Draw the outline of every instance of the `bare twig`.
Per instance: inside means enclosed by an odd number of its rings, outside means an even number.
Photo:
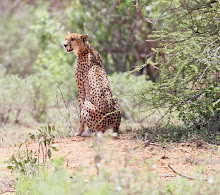
[[[16,0],[10,5],[12,6],[8,6],[7,9],[6,8],[3,12],[3,14],[7,16],[11,14],[16,7],[20,5],[19,4],[23,3],[22,2],[22,0]]]
[[[26,150],[27,160],[29,157],[29,151],[28,146],[27,137],[25,143]]]
[[[4,191],[1,191],[0,194],[8,193],[12,193],[16,191],[15,190],[14,188],[11,188]]]
[[[95,155],[94,159],[96,170],[96,174],[99,175],[100,173],[100,163],[101,159],[100,155],[96,154],[98,155]]]
[[[64,159],[66,159],[68,155],[72,153],[72,151],[68,152],[65,156]]]
[[[144,8],[142,7],[150,2],[149,0],[148,3],[146,3],[140,7],[140,4],[138,0],[136,0],[136,8],[138,12],[138,13],[144,21],[149,23],[154,24],[154,21],[150,20],[150,19],[145,17],[144,14],[143,14],[141,9]]]
[[[167,166],[176,174],[182,177],[184,177],[191,180],[201,180],[190,176],[189,176],[179,173],[173,169],[170,165]],[[206,179],[201,179],[204,181],[209,181]]]
[[[45,159],[44,157],[45,153],[44,155],[44,149],[42,143],[40,145],[41,147],[43,160],[43,164],[45,164]]]
[[[59,94],[60,94],[60,98],[64,105],[68,118],[67,120],[62,114],[60,110],[58,100],[58,96],[57,98],[55,102],[56,102],[58,110],[59,110],[60,115],[68,126],[70,130],[74,135],[75,133],[75,131],[72,125],[70,111],[65,100],[62,92],[59,86],[57,86]]]
[[[40,143],[38,143],[38,175],[39,173],[40,169],[39,171],[40,158]]]
[[[176,175],[171,175],[166,174],[162,175],[158,175],[161,177],[176,177]]]
[[[200,83],[205,73],[209,67],[209,64],[205,69],[201,76],[199,80],[199,84]]]

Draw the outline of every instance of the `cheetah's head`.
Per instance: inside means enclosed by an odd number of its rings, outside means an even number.
[[[63,44],[64,48],[68,51],[66,52],[73,52],[77,54],[79,51],[80,50],[85,49],[87,46],[88,35],[84,34],[82,35],[78,33],[68,33],[68,34],[65,38],[65,43]]]

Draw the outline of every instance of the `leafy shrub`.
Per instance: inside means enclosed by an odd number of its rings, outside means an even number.
[[[34,65],[35,74],[30,76],[32,81],[34,91],[33,114],[34,118],[38,121],[46,121],[48,108],[54,106],[55,101],[56,97],[57,85],[61,86],[70,85],[76,93],[76,85],[74,85],[74,78],[73,63],[75,60],[74,56],[69,55],[68,56],[61,46],[63,40],[64,35],[62,35],[62,25],[56,20],[51,18],[49,12],[45,10],[38,10],[36,13],[36,24],[32,25],[32,29],[34,34],[38,40],[40,48],[40,51]],[[64,91],[65,96],[70,91]],[[58,27],[61,31],[56,31]]]
[[[5,2],[1,1],[0,4],[2,9],[2,5],[6,4],[7,5],[6,9],[1,10],[0,24],[1,22],[0,31],[1,36],[0,39],[0,65],[6,69],[6,74],[17,74],[24,77],[34,72],[33,71],[32,66],[37,56],[38,50],[38,41],[35,37],[30,27],[35,23],[35,14],[34,16],[35,7],[23,1],[13,5],[13,2]],[[9,14],[4,15],[2,12],[7,11],[5,12]]]
[[[37,141],[38,143],[38,162],[40,158],[40,152],[42,152],[42,158],[43,164],[45,163],[47,158],[49,158],[50,160],[52,152],[51,149],[54,151],[58,151],[58,149],[52,144],[55,144],[55,134],[56,130],[54,125],[50,125],[49,122],[47,126],[42,126],[39,128],[38,128],[36,133],[35,134],[31,133],[29,133],[30,138],[34,141]]]
[[[155,31],[152,36],[159,42],[159,46],[153,51],[156,55],[156,63],[161,65],[159,67],[160,77],[158,83],[154,84],[152,88],[143,93],[152,92],[152,98],[144,100],[150,102],[152,109],[167,108],[167,113],[177,112],[179,116],[187,126],[200,131],[204,130],[211,131],[215,131],[220,129],[220,123],[219,119],[220,115],[219,105],[220,105],[219,95],[220,91],[219,84],[219,63],[217,54],[219,50],[219,27],[217,18],[217,12],[219,4],[217,1],[174,1],[177,3],[169,5],[164,1],[160,1],[163,3],[158,7],[161,11],[166,9],[165,25],[161,31]],[[147,63],[154,65],[153,58],[147,60]],[[172,27],[176,23],[177,28]]]
[[[37,157],[36,153],[31,150],[29,151],[27,147],[25,151],[20,150],[20,147],[23,145],[21,144],[20,143],[19,150],[18,149],[17,153],[13,154],[9,161],[8,160],[8,164],[7,168],[10,169],[11,169],[12,172],[19,172],[26,175],[32,175],[36,173],[37,169],[37,160],[38,162],[36,155]]]
[[[140,8],[144,9],[147,3],[143,0],[136,3],[128,0],[117,2],[110,0],[105,2],[98,0],[96,2],[83,0],[81,1],[71,2],[66,10],[67,16],[67,26],[66,24],[67,31],[88,33],[90,37],[89,41],[94,48],[101,54],[107,73],[111,74],[115,72],[121,72],[130,71],[139,64],[143,64],[145,60],[145,54],[148,55],[151,46],[145,40],[151,30],[151,24],[145,21],[144,17],[148,16],[147,12],[140,12]]]
[[[9,122],[19,123],[22,115],[22,117],[24,117],[26,113],[26,116],[30,114],[30,110],[29,109],[32,102],[31,100],[33,97],[33,92],[31,83],[29,78],[24,79],[19,77],[18,75],[6,75],[2,72],[1,71],[0,80],[0,125],[5,124]]]
[[[71,90],[77,95],[77,88],[75,82],[73,66],[72,68],[66,61],[65,55],[63,51],[59,51],[55,53],[48,50],[43,53],[39,55],[34,67],[37,71],[36,73],[30,76],[32,83],[34,91],[33,114],[34,118],[40,121],[45,121],[47,114],[48,108],[55,105],[57,86],[62,86],[63,92],[68,99],[68,101],[71,97],[67,86],[70,86]]]
[[[53,145],[55,142],[54,138],[55,140],[54,132],[56,131],[55,127],[49,124],[46,126],[41,126],[37,131],[35,134],[31,133],[29,133],[29,139],[32,141],[37,141],[38,145],[38,146],[37,150],[35,150],[29,149],[29,142],[30,141],[26,140],[18,145],[18,151],[12,155],[12,156],[8,162],[7,161],[8,165],[7,168],[13,170],[11,171],[16,171],[29,177],[31,177],[39,172],[40,167],[46,165],[47,159],[48,158],[50,159],[52,154],[52,150],[54,151],[58,151],[58,149]],[[22,149],[22,147],[23,146],[26,148]]]
[[[113,95],[118,99],[122,113],[123,118],[137,120],[137,116],[140,111],[139,105],[143,103],[138,100],[140,100],[138,94],[139,94],[146,90],[146,88],[150,87],[153,83],[150,81],[146,81],[146,76],[144,75],[140,76],[136,76],[131,74],[123,73],[115,73],[110,76],[109,77],[111,88],[113,92]],[[146,94],[146,96],[150,96],[150,94]],[[146,103],[145,106],[147,105]]]

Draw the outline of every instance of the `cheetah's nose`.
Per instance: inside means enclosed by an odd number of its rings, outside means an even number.
[[[67,47],[67,44],[63,44],[64,47]]]

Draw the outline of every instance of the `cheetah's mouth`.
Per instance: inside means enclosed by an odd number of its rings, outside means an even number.
[[[69,52],[73,51],[73,49],[67,49],[67,52]]]

